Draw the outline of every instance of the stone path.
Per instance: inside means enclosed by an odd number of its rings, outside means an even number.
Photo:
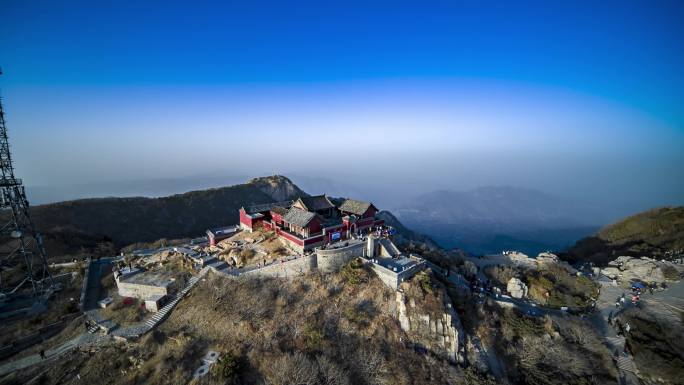
[[[0,367],[0,377],[17,370],[23,369],[30,366],[44,362],[49,362],[59,357],[65,353],[77,347],[89,345],[96,345],[110,338],[107,336],[84,333],[70,340],[55,348],[46,350],[45,352],[46,358],[42,360],[39,354],[35,354],[24,358],[6,363]]]
[[[83,310],[85,311],[98,308],[98,302],[100,298],[102,273],[107,269],[111,268],[111,258],[103,258],[99,260],[92,260],[89,262],[88,273],[83,302]]]
[[[618,286],[607,285],[601,287],[600,295],[596,302],[597,311],[588,319],[603,339],[606,346],[613,355],[617,351],[619,355],[616,361],[616,365],[619,371],[619,385],[637,385],[641,383],[636,376],[636,368],[632,356],[622,354],[625,344],[625,337],[617,335],[616,331],[608,322],[609,314],[616,313],[625,307],[616,310],[615,305],[616,299],[621,296],[625,290]]]

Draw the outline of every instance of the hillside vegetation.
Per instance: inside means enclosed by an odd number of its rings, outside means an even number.
[[[664,207],[644,212],[624,219],[614,224],[605,227],[597,233],[598,238],[606,241],[615,246],[624,245],[644,244],[663,249],[684,249],[684,207]]]
[[[349,266],[353,272],[322,275],[312,274],[288,280],[273,278],[228,278],[212,274],[197,286],[160,327],[137,342],[108,345],[91,354],[74,351],[53,364],[49,373],[42,373],[35,367],[5,379],[5,384],[20,384],[29,378],[37,377],[37,383],[46,384],[238,384],[307,385],[385,384],[492,384],[486,378],[453,365],[438,357],[419,352],[406,345],[407,338],[394,315],[395,293],[387,287],[366,268]],[[204,379],[191,383],[193,371],[201,365],[201,358],[208,350],[218,350],[223,358]]]
[[[665,207],[651,210],[631,216],[620,221],[605,227],[593,236],[585,238],[579,241],[561,257],[571,261],[590,261],[600,264],[604,264],[622,255],[631,256],[655,256],[662,257],[665,253],[684,249],[684,207]]]
[[[241,206],[271,202],[285,198],[290,199],[306,194],[285,177],[278,176],[251,179],[248,183],[157,198],[134,197],[128,198],[100,198],[76,200],[36,206],[31,208],[32,217],[38,229],[44,236],[49,254],[53,256],[67,255],[96,254],[100,251],[112,254],[116,248],[137,242],[149,242],[164,238],[174,239],[201,236],[207,228],[237,224],[239,219],[238,210]]]

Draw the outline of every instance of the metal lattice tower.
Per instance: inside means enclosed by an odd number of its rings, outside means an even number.
[[[41,235],[37,233],[30,217],[29,206],[21,179],[15,178],[1,98],[0,99],[0,267],[0,297],[5,297],[15,293],[21,293],[30,294],[35,297],[44,295],[54,287],[54,281],[49,270]]]

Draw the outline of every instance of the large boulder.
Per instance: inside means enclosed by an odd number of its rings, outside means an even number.
[[[676,268],[674,269],[679,270],[673,263],[659,261],[651,258],[644,257],[638,258],[627,256],[621,256],[610,262],[608,267],[601,270],[602,274],[612,279],[616,279],[627,283],[636,280],[648,283],[662,283],[668,279],[662,270]]]
[[[535,259],[530,257],[523,253],[517,252],[505,252],[504,254],[513,265],[515,266],[531,268],[531,267],[535,267],[536,263]]]
[[[539,253],[536,259],[536,264],[541,265],[553,263],[557,263],[559,262],[559,258],[555,254],[547,252],[541,252],[543,253]]]
[[[507,290],[513,298],[523,298],[527,296],[528,292],[528,287],[519,279],[514,277],[509,280],[507,286]]]

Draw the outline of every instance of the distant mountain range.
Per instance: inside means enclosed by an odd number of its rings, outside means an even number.
[[[444,190],[431,192],[414,197],[392,210],[401,222],[419,232],[428,234],[444,248],[458,247],[475,254],[497,253],[503,250],[518,250],[533,254],[546,250],[562,249],[572,245],[575,241],[596,231],[607,219],[599,214],[600,210],[587,204],[555,196],[534,190],[511,187],[484,187],[468,191],[456,191]]]
[[[532,254],[547,250],[559,251],[571,247],[579,240],[592,235],[604,224],[612,222],[601,208],[533,190],[509,187],[486,187],[464,192],[443,190],[419,195],[380,213],[387,223],[397,228],[402,239],[450,248],[458,248],[474,254],[496,253],[505,250],[517,250]],[[106,251],[110,253],[123,246],[138,242],[149,242],[164,238],[170,239],[200,236],[207,228],[238,224],[238,209],[244,205],[285,200],[308,194],[286,177],[277,175],[252,179],[246,183],[155,198],[139,197],[82,199],[41,205],[32,207],[34,221],[41,232],[52,255],[87,254]],[[590,241],[585,241],[592,251],[598,246]],[[354,198],[368,199],[365,194],[359,193]],[[334,196],[343,195],[336,191],[326,191]],[[319,181],[304,181],[308,185],[316,185]]]

